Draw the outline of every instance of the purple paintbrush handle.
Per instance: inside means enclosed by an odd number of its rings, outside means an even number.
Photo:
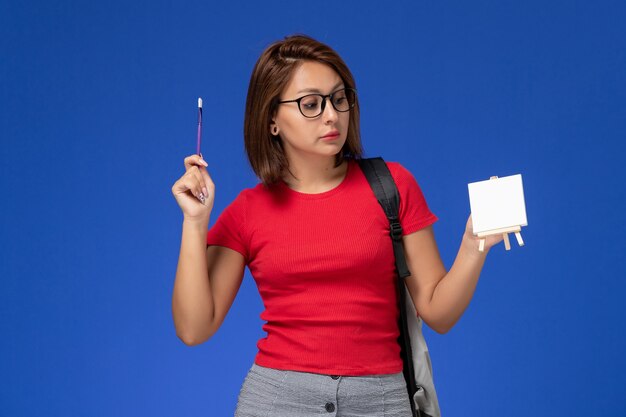
[[[199,155],[201,155],[200,150],[201,143],[202,123],[202,108],[198,108],[198,121],[197,140],[197,152],[195,152]]]

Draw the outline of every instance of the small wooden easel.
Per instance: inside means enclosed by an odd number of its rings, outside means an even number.
[[[511,249],[508,233],[515,233],[516,238],[519,246],[524,246],[520,231],[521,231],[521,226],[517,226],[507,227],[508,228],[495,229],[477,233],[477,236],[481,238],[479,242],[479,251],[484,252],[485,236],[502,234],[504,240],[505,248],[507,251]],[[493,176],[489,178],[492,180],[498,178],[497,176]]]

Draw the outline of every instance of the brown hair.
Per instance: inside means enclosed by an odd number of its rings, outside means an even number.
[[[305,35],[292,35],[267,47],[257,61],[251,75],[247,96],[244,125],[244,140],[246,152],[253,171],[267,187],[280,179],[284,169],[289,169],[288,162],[280,139],[272,136],[269,127],[277,109],[280,94],[289,82],[294,71],[304,60],[316,61],[328,65],[337,72],[346,87],[357,89],[352,74],[342,58],[330,47]],[[358,96],[355,105],[350,111],[347,137],[344,146],[336,156],[335,167],[339,166],[345,159],[360,159],[362,152],[360,137]]]

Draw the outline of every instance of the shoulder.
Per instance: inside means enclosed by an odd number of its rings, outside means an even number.
[[[406,199],[412,200],[421,204],[424,197],[420,185],[411,171],[399,162],[389,161],[387,164],[401,196]]]
[[[396,185],[399,189],[408,184],[412,186],[417,184],[415,178],[411,172],[403,165],[399,162],[395,161],[388,161],[383,159]]]
[[[249,188],[245,188],[240,191],[236,197],[232,200],[231,205],[237,206],[241,206],[244,205],[247,199],[251,189]]]
[[[265,199],[269,197],[278,192],[280,187],[276,184],[271,186],[267,186],[260,182],[255,185],[255,186],[248,188],[243,189],[240,194],[240,197],[248,201],[252,201],[261,199]]]
[[[402,173],[409,173],[408,169],[403,166],[400,162],[394,161],[385,161],[390,171],[397,173],[399,172]]]
[[[408,169],[403,166],[400,162],[394,161],[389,161],[383,159],[389,170],[394,177],[397,175],[400,176],[412,175]],[[360,162],[355,160],[351,160],[351,164],[352,163],[359,166]],[[367,157],[363,159],[368,159]],[[375,157],[371,159],[376,159]]]
[[[257,208],[271,203],[280,193],[280,187],[276,185],[271,186],[267,186],[262,183],[257,183],[255,186],[242,189],[233,202],[235,204],[244,209],[247,207],[255,207]]]
[[[397,186],[400,197],[400,217],[404,234],[409,234],[434,223],[438,219],[430,210],[420,186],[413,175],[408,168],[397,162],[386,162]]]
[[[244,188],[228,203],[224,207],[222,214],[226,214],[232,217],[233,216],[239,218],[245,215],[248,204],[248,200],[252,189],[250,188]]]
[[[261,183],[257,183],[256,185],[251,187],[243,188],[236,197],[235,200],[246,200],[251,199],[257,197],[261,197],[268,194],[272,192],[272,188],[268,188]]]
[[[399,162],[391,161],[386,161],[386,164],[388,167],[392,176],[397,183],[404,183],[408,181],[416,181],[414,175],[403,165]]]

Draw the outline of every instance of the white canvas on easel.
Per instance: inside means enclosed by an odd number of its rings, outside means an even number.
[[[521,226],[527,226],[527,221],[521,173],[506,177],[493,177],[488,180],[470,183],[468,187],[474,235],[483,238],[488,235],[503,234],[506,250],[510,249],[508,238],[508,233],[514,233],[521,247],[524,244],[520,234]],[[484,249],[484,238],[480,243],[480,251]]]

